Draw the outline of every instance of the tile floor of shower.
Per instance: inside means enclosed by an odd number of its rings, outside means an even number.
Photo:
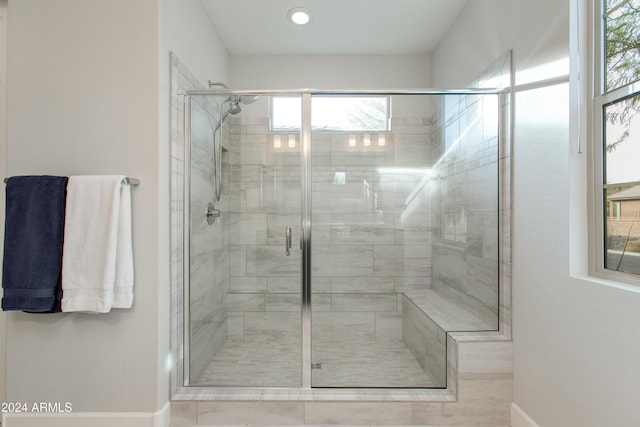
[[[419,388],[440,387],[437,380],[422,368],[410,350],[402,340],[392,339],[357,339],[352,336],[347,339],[335,337],[315,337],[313,341],[312,363],[322,365],[312,370],[312,387],[380,387]],[[299,336],[288,334],[263,335],[245,336],[244,339],[228,339],[199,377],[191,384],[197,386],[295,387],[301,387],[301,345]]]

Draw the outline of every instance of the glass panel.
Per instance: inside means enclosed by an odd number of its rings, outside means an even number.
[[[606,90],[610,91],[636,81],[640,78],[640,0],[605,0],[604,26],[605,30],[605,62]]]
[[[606,245],[605,268],[612,270],[640,274],[640,184],[640,171],[637,166],[637,160],[640,156],[640,114],[638,110],[640,95],[635,96],[604,106],[605,128],[604,146],[605,169],[604,181],[606,185],[604,193],[605,203],[605,227]]]
[[[444,102],[444,96],[398,95],[391,98],[394,108],[392,131],[385,133],[313,132],[312,237],[312,386],[317,387],[388,387],[411,388],[446,387],[446,332],[458,330],[495,330],[498,326],[498,105],[496,95],[453,97]]]
[[[296,131],[300,130],[301,124],[302,107],[299,97],[281,96],[272,97],[271,116],[271,130],[276,131]]]
[[[298,247],[300,216],[300,136],[298,132],[273,135],[268,130],[268,97],[198,97],[194,98],[192,112],[191,170],[190,337],[190,385],[226,386],[301,387],[301,288],[300,251]],[[209,225],[204,211],[210,201],[219,212],[219,217]],[[288,257],[285,251],[287,227],[292,229],[292,250]],[[216,178],[220,178],[220,200],[215,200]],[[220,174],[216,174],[216,164],[221,166]]]
[[[312,129],[318,131],[385,132],[389,130],[390,106],[388,96],[315,96],[312,100],[312,113],[311,119]],[[300,130],[301,105],[294,98],[286,97],[274,97],[272,101],[271,114],[271,130],[276,131]]]
[[[337,131],[388,131],[388,121],[389,115],[387,97],[373,96],[315,96],[312,102],[312,126],[314,130]]]
[[[605,169],[604,184],[611,184],[640,181],[640,170],[637,166],[637,160],[640,155],[640,95],[636,95],[604,106],[604,147]]]

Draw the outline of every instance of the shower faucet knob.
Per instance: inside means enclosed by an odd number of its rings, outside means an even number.
[[[211,225],[218,219],[219,219],[221,215],[221,211],[220,210],[215,208],[214,204],[211,202],[209,202],[206,209],[205,214],[207,221],[208,224]]]

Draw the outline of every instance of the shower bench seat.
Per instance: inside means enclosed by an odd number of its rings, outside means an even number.
[[[405,298],[407,299],[441,328],[447,332],[478,331],[494,330],[497,329],[497,316],[481,303],[472,304],[454,300],[442,295],[431,289],[415,290],[403,292]]]
[[[448,332],[477,331],[497,330],[497,316],[484,306],[454,301],[430,289],[407,291],[403,292],[403,299],[402,328],[404,341],[424,370],[430,373],[442,387],[446,387],[447,371],[446,336]]]

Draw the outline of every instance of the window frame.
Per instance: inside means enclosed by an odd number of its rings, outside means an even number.
[[[606,230],[605,226],[607,206],[605,192],[606,188],[638,185],[638,182],[627,182],[612,184],[605,184],[605,162],[606,122],[604,110],[607,106],[634,96],[640,96],[640,80],[608,91],[606,85],[605,19],[606,0],[596,0],[591,3],[590,13],[591,55],[592,60],[590,65],[592,102],[588,114],[589,121],[593,124],[591,142],[591,174],[590,197],[591,201],[590,242],[590,252],[589,273],[594,276],[633,285],[640,286],[640,273],[636,273],[617,271],[605,268],[606,244]]]

